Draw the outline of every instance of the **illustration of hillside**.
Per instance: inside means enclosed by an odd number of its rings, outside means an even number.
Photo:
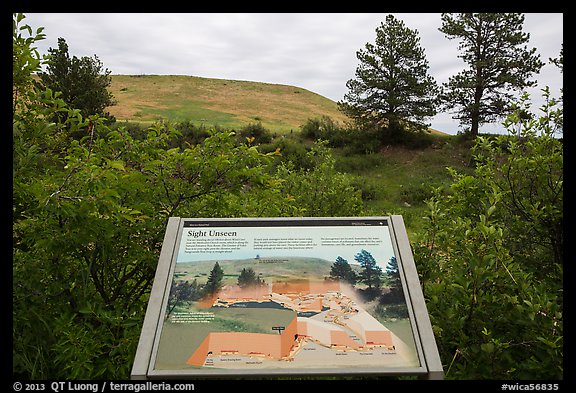
[[[322,280],[329,275],[332,264],[332,262],[323,259],[302,257],[279,257],[255,258],[238,260],[198,261],[193,262],[177,263],[175,270],[175,278],[178,280],[189,280],[198,279],[199,281],[207,279],[209,273],[215,262],[217,262],[224,272],[223,284],[234,284],[238,276],[241,272],[243,268],[252,268],[260,275],[268,280],[282,280],[287,281],[304,277]]]

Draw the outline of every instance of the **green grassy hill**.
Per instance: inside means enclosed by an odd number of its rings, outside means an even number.
[[[271,131],[284,133],[298,130],[307,119],[325,115],[341,123],[348,120],[337,108],[336,102],[313,92],[294,86],[245,81],[228,80],[176,75],[111,75],[112,81],[109,89],[117,101],[116,105],[108,108],[109,112],[119,120],[145,123],[149,123],[161,119],[168,119],[175,122],[187,120],[199,125],[213,126],[217,125],[227,128],[241,127],[250,123],[260,123]]]

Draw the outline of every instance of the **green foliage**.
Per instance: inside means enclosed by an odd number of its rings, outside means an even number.
[[[490,175],[498,189],[504,191],[502,196],[503,208],[501,219],[503,223],[511,232],[508,246],[513,254],[525,259],[527,265],[532,266],[533,271],[541,276],[545,273],[543,267],[554,269],[563,264],[563,143],[553,135],[562,127],[563,109],[557,107],[558,102],[550,98],[548,87],[543,90],[545,102],[540,109],[542,116],[536,117],[528,112],[529,105],[528,96],[524,95],[519,104],[514,106],[514,111],[504,123],[511,134],[510,138],[500,137],[493,141],[484,139],[478,143],[475,151],[478,162],[478,171],[486,180]],[[548,260],[554,263],[546,266],[541,265],[543,260]],[[519,117],[518,113],[528,113],[528,118]]]
[[[222,287],[222,280],[224,276],[224,272],[217,262],[216,262],[211,270],[206,284],[204,287],[204,292],[209,295],[215,295]]]
[[[394,281],[399,281],[399,273],[398,264],[396,258],[392,256],[386,266],[386,274]]]
[[[211,135],[210,130],[203,125],[196,125],[190,121],[185,121],[177,123],[173,126],[178,132],[179,136],[178,140],[171,144],[170,147],[175,147],[179,146],[182,147],[201,144],[207,138]]]
[[[237,283],[239,287],[245,288],[257,286],[260,286],[264,284],[262,280],[258,276],[254,270],[250,267],[246,268],[243,268],[239,276],[238,275]]]
[[[402,188],[401,195],[401,199],[404,204],[408,204],[409,206],[418,205],[424,205],[425,201],[431,197],[433,193],[433,187],[426,183],[423,182],[418,184],[412,184],[408,183],[405,187]]]
[[[563,325],[562,254],[558,249],[562,244],[562,143],[552,136],[556,111],[552,109],[554,102],[549,102],[542,108],[543,116],[525,121],[512,114],[505,123],[511,134],[490,139],[479,137],[473,149],[476,167],[472,175],[463,175],[453,171],[454,181],[447,195],[439,192],[427,202],[429,207],[424,242],[414,249],[429,311],[448,378],[465,379],[493,378],[500,379],[562,379],[563,365]]]
[[[287,164],[296,169],[313,169],[316,163],[309,154],[311,147],[306,145],[296,138],[292,136],[288,137],[282,137],[276,140],[271,143],[260,146],[260,150],[263,152],[273,153],[277,155],[276,165]]]
[[[360,192],[353,185],[351,176],[335,171],[335,160],[328,149],[322,144],[316,144],[306,155],[307,161],[312,165],[310,169],[296,169],[291,161],[279,166],[277,174],[279,178],[284,179],[282,186],[282,191],[295,201],[296,206],[302,209],[302,214],[306,216],[319,217],[344,216],[354,216],[362,213],[362,201]]]
[[[384,283],[390,290],[380,296],[380,303],[395,305],[387,309],[397,315],[400,313],[405,313],[407,318],[407,308],[400,277],[400,274],[396,257],[392,256],[387,264],[385,268]]]
[[[238,132],[238,136],[242,142],[247,142],[250,144],[259,144],[270,143],[272,140],[272,134],[259,122],[257,123],[251,123],[241,128]]]
[[[350,140],[345,129],[341,127],[328,116],[323,116],[319,118],[308,119],[301,127],[301,135],[305,138],[313,141],[322,140],[328,141],[329,146],[334,147],[341,147],[350,142]]]
[[[360,128],[353,125],[342,126],[335,122],[329,116],[323,116],[319,118],[308,119],[306,123],[302,125],[300,135],[307,140],[318,141],[324,141],[327,146],[335,148],[344,148],[348,154],[366,154],[376,152],[381,146],[382,142],[381,131],[368,127],[364,128]],[[390,139],[385,141],[390,144]]]
[[[376,261],[372,255],[367,251],[363,249],[355,255],[354,259],[358,262],[363,269],[359,275],[359,281],[367,285],[369,290],[375,289],[379,289],[381,285],[381,279],[382,269],[377,265]]]
[[[38,28],[34,33],[30,26],[26,24],[21,25],[22,20],[26,17],[20,13],[13,16],[13,87],[14,103],[20,103],[21,95],[26,93],[33,81],[31,75],[39,71],[42,59],[40,57],[34,44],[39,41],[45,38],[43,32],[43,27]],[[23,36],[24,32],[28,37]]]
[[[169,296],[168,303],[168,311],[166,315],[167,320],[176,307],[181,306],[183,302],[188,302],[197,300],[201,299],[204,294],[202,286],[194,279],[191,283],[187,281],[179,281],[173,280]]]

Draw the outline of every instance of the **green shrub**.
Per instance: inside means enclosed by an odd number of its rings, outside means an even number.
[[[313,169],[317,163],[309,153],[312,148],[292,137],[288,136],[283,136],[272,142],[272,143],[260,146],[260,151],[267,153],[277,152],[277,163],[291,163],[295,169]]]
[[[380,187],[370,182],[365,179],[359,178],[355,178],[350,182],[354,187],[360,191],[361,197],[363,201],[368,201],[376,199],[378,193],[382,192]]]
[[[401,201],[410,205],[419,205],[424,204],[425,201],[431,197],[433,193],[433,189],[431,185],[422,182],[418,184],[408,184],[402,188],[401,195]]]
[[[12,309],[13,375],[20,379],[128,379],[162,243],[164,229],[169,217],[243,217],[360,214],[361,200],[347,177],[334,170],[333,160],[327,151],[320,148],[297,150],[303,161],[297,170],[291,161],[278,168],[272,165],[276,152],[263,153],[250,143],[240,143],[232,131],[200,129],[187,122],[175,125],[162,121],[144,129],[127,124],[110,127],[104,119],[97,116],[83,117],[78,110],[70,108],[49,90],[44,90],[33,83],[31,74],[42,65],[31,45],[43,35],[26,38],[20,34],[33,31],[19,24],[24,16],[15,16],[14,25],[13,166],[13,208]],[[259,125],[245,128],[250,137],[266,138],[267,132]],[[69,139],[70,132],[82,137]],[[296,150],[296,143],[285,142]]]
[[[307,119],[306,123],[301,126],[301,134],[303,137],[312,141],[321,140],[331,140],[331,137],[339,128],[333,120],[328,116],[324,116],[317,118]]]
[[[473,174],[465,175],[452,171],[454,180],[449,193],[437,193],[427,201],[429,208],[422,243],[413,246],[423,289],[447,378],[456,379],[562,379],[563,372],[563,253],[557,248],[563,245],[562,229],[563,217],[563,166],[562,143],[553,137],[560,111],[554,110],[553,101],[548,101],[542,108],[544,116],[524,121],[511,115],[504,124],[511,134],[488,138],[478,137],[473,150],[476,167]]]
[[[237,132],[240,142],[245,142],[249,139],[251,144],[264,144],[272,142],[272,136],[271,132],[267,129],[259,122],[257,123],[251,123],[243,127]]]
[[[363,206],[360,192],[355,186],[351,176],[338,172],[335,168],[335,161],[329,150],[324,145],[314,145],[307,154],[307,161],[314,164],[309,168],[296,168],[292,162],[288,162],[278,167],[278,177],[284,180],[282,187],[283,192],[294,198],[296,206],[303,209],[304,216],[320,217],[341,216],[353,216],[361,214]]]
[[[173,144],[174,148],[176,145],[182,147],[191,146],[203,143],[205,139],[211,135],[210,131],[204,124],[196,125],[190,121],[184,121],[174,124],[174,129],[179,132],[179,136],[177,142]]]

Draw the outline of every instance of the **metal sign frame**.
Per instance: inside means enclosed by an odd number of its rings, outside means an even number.
[[[144,320],[131,374],[131,379],[182,379],[189,378],[271,376],[302,375],[414,375],[424,379],[443,379],[443,370],[425,303],[404,222],[401,215],[378,217],[280,218],[261,218],[199,219],[171,217],[168,222],[147,309]],[[236,233],[222,228],[253,228],[250,230],[274,233],[273,228],[291,229],[296,233],[305,232],[305,228],[324,229],[338,227],[346,228],[347,233],[362,232],[361,228],[378,224],[388,227],[391,247],[396,260],[403,293],[407,308],[412,336],[414,340],[413,345],[417,365],[389,366],[383,367],[366,364],[356,367],[340,367],[336,365],[328,367],[257,367],[231,368],[200,365],[185,367],[156,367],[159,351],[164,324],[167,319],[167,310],[171,289],[175,280],[175,271],[179,255],[184,249],[201,254],[202,250],[195,246],[194,239],[182,241],[186,236],[229,235]],[[293,329],[287,332],[285,326],[272,326],[273,334],[278,335],[294,333]],[[215,358],[221,360],[236,360],[225,355]],[[273,339],[270,335],[261,335],[260,338]],[[285,248],[278,255],[288,252],[287,247],[280,245]],[[363,349],[363,355],[370,355],[369,350]],[[227,250],[228,255],[235,256],[233,250]],[[381,337],[382,332],[374,332],[375,337]],[[390,353],[394,355],[397,351],[395,347]],[[198,243],[200,248],[208,243]],[[238,251],[242,246],[234,246]],[[188,249],[188,243],[194,248]],[[381,347],[385,347],[384,338]],[[349,351],[354,355],[358,351]],[[300,335],[294,334],[295,340]],[[217,244],[228,244],[224,241]],[[240,303],[236,306],[246,306]]]

